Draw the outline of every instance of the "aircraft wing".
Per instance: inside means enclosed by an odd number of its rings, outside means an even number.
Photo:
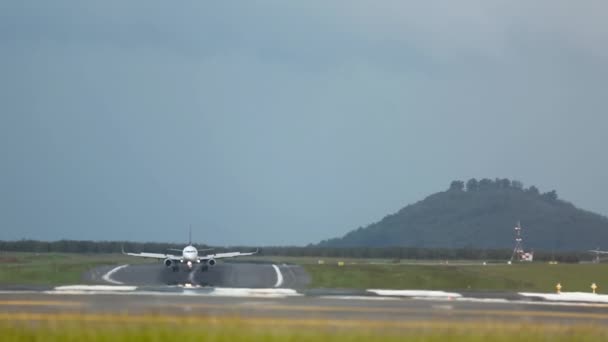
[[[147,258],[158,259],[168,259],[172,260],[177,261],[181,260],[181,257],[179,256],[169,254],[155,253],[144,253],[146,252],[138,253],[127,253],[123,251],[123,254],[131,256]]]
[[[600,254],[608,254],[608,251],[594,250],[589,250],[589,252]]]
[[[258,249],[254,252],[248,252],[244,253],[240,252],[231,252],[223,253],[211,254],[204,256],[199,257],[199,259],[203,261],[206,260],[213,259],[234,258],[232,257],[248,256],[253,255],[258,253]]]

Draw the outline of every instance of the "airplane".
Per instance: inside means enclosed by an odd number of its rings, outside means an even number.
[[[191,230],[190,232],[188,245],[181,250],[177,249],[169,249],[169,250],[181,252],[181,255],[154,253],[147,253],[143,252],[139,253],[129,253],[122,250],[122,253],[126,255],[138,257],[149,258],[160,260],[164,259],[163,263],[167,268],[171,268],[173,272],[178,272],[180,264],[186,264],[187,268],[187,271],[192,271],[195,264],[203,263],[206,266],[210,266],[212,267],[216,265],[216,260],[219,259],[253,255],[259,252],[257,251],[244,253],[240,252],[232,252],[208,254],[204,255],[199,255],[199,252],[208,251],[213,249],[201,249],[200,251],[192,245],[191,236]]]
[[[593,262],[595,263],[599,263],[601,258],[600,259],[600,254],[608,254],[608,251],[601,251],[598,246],[598,248],[594,250],[589,250],[587,251],[595,254],[595,258]]]

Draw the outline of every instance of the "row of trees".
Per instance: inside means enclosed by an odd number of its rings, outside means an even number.
[[[263,256],[291,256],[356,258],[377,258],[398,260],[405,259],[450,260],[458,259],[467,260],[508,260],[511,256],[511,250],[503,249],[443,248],[391,247],[377,248],[355,247],[349,248],[327,247],[318,247],[314,246],[300,247],[289,246],[279,247],[274,246],[261,248],[258,253]],[[21,240],[17,241],[0,241],[0,251],[45,253],[49,252],[72,253],[120,253],[123,249],[136,252],[143,251],[164,253],[170,248],[180,248],[184,246],[176,244],[109,241],[84,241],[64,240],[51,242],[32,240]],[[567,252],[552,253],[540,251],[535,253],[535,260],[547,261],[552,260],[563,262],[576,262],[590,258],[585,253]],[[256,249],[251,247],[230,247],[245,251]],[[219,253],[228,250],[223,247],[218,247],[214,250]],[[210,246],[200,246],[206,248]]]
[[[129,251],[151,251],[164,252],[171,248],[183,248],[183,245],[171,243],[158,243],[148,242],[142,243],[138,242],[116,241],[94,241],[72,240],[63,240],[48,242],[49,241],[27,240],[20,240],[16,241],[0,241],[0,251],[29,252],[35,252],[42,253],[46,252],[69,253],[121,253],[122,250]]]
[[[468,192],[485,191],[503,189],[511,189],[525,192],[533,195],[540,196],[548,200],[557,200],[558,196],[555,190],[554,190],[541,194],[538,188],[533,185],[527,188],[524,188],[524,184],[520,181],[516,180],[510,180],[506,178],[497,178],[493,180],[486,178],[479,180],[472,178],[466,182],[459,180],[452,181],[449,188],[449,191],[466,191]]]

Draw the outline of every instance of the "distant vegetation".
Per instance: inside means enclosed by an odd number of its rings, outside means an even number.
[[[504,263],[480,265],[452,263],[443,265],[435,264],[418,265],[412,264],[366,264],[360,263],[341,266],[335,264],[304,264],[303,266],[312,278],[311,288],[356,288],[363,289],[376,288],[399,289],[456,290],[485,291],[504,291],[515,292],[519,291],[540,292],[551,292],[559,281],[570,292],[589,292],[591,283],[596,283],[602,286],[601,293],[605,293],[608,285],[608,264],[561,264],[553,265],[545,263],[523,263],[508,265]]]
[[[457,180],[452,182],[447,190],[432,195],[383,218],[379,222],[351,231],[343,237],[323,241],[318,244],[304,247],[284,246],[261,247],[260,256],[295,256],[403,259],[453,259],[504,260],[510,258],[514,243],[514,226],[520,220],[522,225],[525,250],[535,250],[535,260],[570,262],[592,259],[586,250],[599,247],[608,249],[608,218],[597,214],[579,209],[570,203],[560,199],[554,190],[542,193],[534,186],[525,187],[520,181],[505,179],[471,179],[466,182]],[[145,242],[102,241],[80,241],[68,240],[54,241],[21,240],[17,241],[0,241],[0,251],[80,253],[119,253],[123,247],[128,251],[164,252],[171,248],[181,248],[184,244]],[[224,247],[216,247],[215,252],[227,251]],[[255,247],[236,247],[242,250],[251,250]],[[213,246],[198,245],[205,248]]]
[[[321,247],[312,245],[306,247],[284,246],[260,247],[259,256],[312,257],[328,258],[326,257],[345,258],[389,259],[395,261],[411,259],[438,260],[506,260],[511,257],[512,249],[437,248],[399,247]],[[170,248],[183,248],[181,244],[145,242],[97,241],[85,241],[67,240],[55,241],[19,240],[17,241],[0,241],[0,261],[5,252],[63,253],[95,254],[100,253],[120,253],[123,245],[126,251],[166,252]],[[555,260],[561,262],[577,262],[581,260],[591,260],[592,256],[584,251],[569,252],[535,251],[535,260],[544,261]],[[240,247],[216,247],[213,252],[220,252],[237,249],[243,251],[251,251],[256,247]],[[204,245],[196,245],[200,247],[211,247]]]
[[[478,180],[473,178],[466,182],[457,180],[452,182],[447,190],[432,195],[421,201],[403,208],[396,213],[386,216],[380,221],[352,231],[343,237],[323,241],[317,246],[324,247],[383,247],[400,246],[426,248],[460,248],[491,249],[512,248],[514,243],[514,226],[520,220],[523,227],[524,248],[529,249],[551,251],[584,250],[603,246],[608,247],[608,219],[603,216],[579,209],[570,203],[559,199],[556,190],[542,193],[534,186],[525,188],[522,182],[508,179],[486,179]]]

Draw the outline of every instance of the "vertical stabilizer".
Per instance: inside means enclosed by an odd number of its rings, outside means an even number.
[[[189,225],[189,240],[188,244],[189,246],[192,245],[192,234],[191,225]]]

